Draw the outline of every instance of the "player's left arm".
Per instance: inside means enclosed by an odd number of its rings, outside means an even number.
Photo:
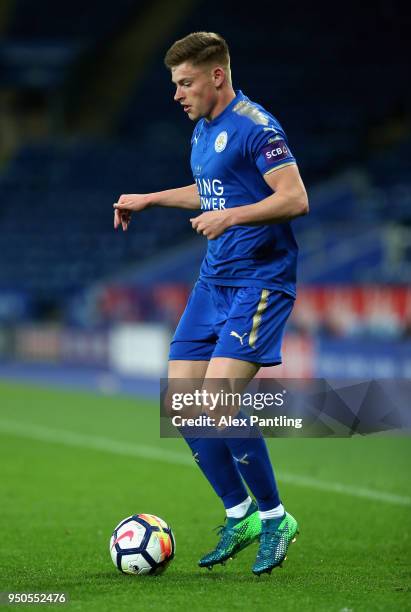
[[[258,225],[287,222],[299,216],[308,214],[309,208],[307,193],[296,164],[291,164],[266,173],[263,177],[267,184],[272,189],[273,193],[266,198],[254,204],[248,205],[227,210],[231,215],[231,225]]]
[[[309,210],[308,199],[305,188],[296,164],[292,163],[267,173],[263,175],[264,179],[273,192],[272,194],[260,201],[255,203],[224,210],[206,212],[191,220],[192,225],[195,230],[210,239],[215,239],[231,226],[236,225],[263,225],[280,223],[289,221],[299,216],[307,214]]]

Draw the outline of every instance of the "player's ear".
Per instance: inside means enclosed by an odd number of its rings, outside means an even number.
[[[218,66],[214,68],[213,67],[212,76],[214,84],[216,87],[220,87],[224,82],[225,78],[225,72],[223,68],[219,66]]]

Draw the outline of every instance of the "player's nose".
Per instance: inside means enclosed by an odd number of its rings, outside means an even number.
[[[182,93],[179,87],[177,87],[176,90],[174,97],[174,100],[177,102],[179,102],[183,97]]]

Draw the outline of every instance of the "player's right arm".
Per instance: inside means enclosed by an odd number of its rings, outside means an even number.
[[[200,208],[200,199],[198,191],[196,183],[184,187],[146,194],[124,194],[120,196],[118,202],[114,203],[114,228],[117,229],[121,224],[123,231],[127,230],[133,212],[139,212],[149,207],[153,206],[174,207],[193,210]]]

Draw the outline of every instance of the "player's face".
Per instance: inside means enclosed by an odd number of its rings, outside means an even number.
[[[172,80],[176,87],[176,91],[173,99],[183,106],[183,108],[191,120],[197,120],[202,117],[208,118],[212,116],[212,112],[218,100],[217,91],[213,74],[213,69],[205,66],[193,66],[190,62],[185,62],[172,69]]]

